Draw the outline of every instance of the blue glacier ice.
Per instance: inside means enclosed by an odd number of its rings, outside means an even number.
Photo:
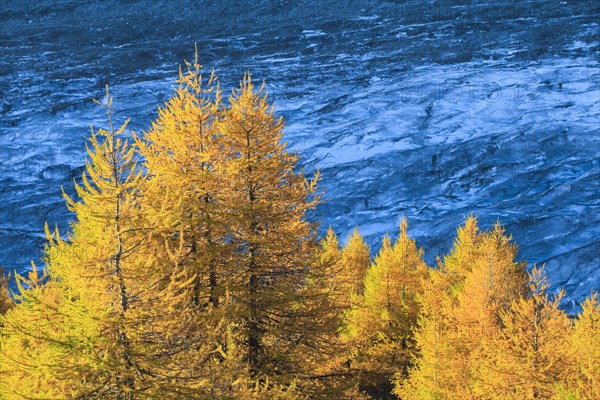
[[[484,1],[220,1],[89,1],[59,0],[32,2],[5,0],[0,5],[0,264],[22,271],[42,254],[44,221],[67,230],[70,216],[61,197],[61,185],[67,193],[73,193],[73,180],[81,175],[89,125],[104,126],[102,111],[90,99],[102,97],[105,84],[110,84],[120,120],[131,116],[134,130],[144,130],[156,113],[156,106],[170,96],[179,63],[192,57],[196,41],[202,63],[219,75],[223,88],[232,88],[247,69],[255,80],[265,80],[279,114],[286,118],[286,138],[291,148],[300,152],[305,170],[321,169],[326,202],[314,216],[346,238],[353,227],[358,225],[376,251],[384,232],[396,233],[399,220],[405,215],[430,264],[449,250],[456,227],[472,212],[486,229],[499,219],[520,245],[520,255],[530,263],[545,263],[555,290],[563,286],[569,296],[563,306],[571,312],[592,289],[600,290],[600,65],[600,5],[593,1],[531,1],[511,0],[495,4]]]

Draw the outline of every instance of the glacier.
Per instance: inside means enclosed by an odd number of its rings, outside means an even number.
[[[261,0],[251,4],[242,1],[142,2],[52,0],[30,3],[6,0],[0,4],[0,205],[0,265],[23,272],[31,259],[40,262],[44,241],[44,222],[67,231],[70,218],[60,192],[73,193],[73,183],[82,173],[89,125],[104,126],[103,111],[90,100],[103,97],[104,86],[109,83],[120,121],[132,117],[131,127],[138,132],[144,130],[173,89],[179,63],[192,58],[196,42],[202,63],[218,75],[226,95],[248,69],[255,81],[264,81],[279,114],[286,118],[286,139],[308,173],[320,169],[326,202],[314,213],[324,229],[331,224],[343,239],[358,225],[375,252],[385,232],[396,235],[401,217],[409,218],[409,232],[425,250],[428,264],[449,251],[456,228],[472,212],[486,230],[499,220],[520,246],[520,256],[530,264],[545,264],[555,292],[563,286],[568,294],[562,306],[569,312],[576,312],[579,302],[593,290],[600,290],[600,63],[600,5],[593,1],[542,1],[510,0],[494,4],[483,1],[311,1]]]

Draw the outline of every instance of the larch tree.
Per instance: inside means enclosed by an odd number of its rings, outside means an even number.
[[[479,256],[480,243],[482,236],[478,226],[478,222],[475,216],[470,215],[466,220],[463,226],[458,228],[452,251],[443,258],[443,265],[439,268],[450,277],[451,285],[451,294],[455,300],[457,296],[462,289],[466,276],[470,272]]]
[[[358,399],[366,396],[357,391],[355,380],[358,368],[351,368],[350,361],[351,355],[348,350],[348,342],[344,337],[345,315],[350,309],[350,295],[354,296],[354,301],[361,297],[353,291],[342,266],[342,253],[337,236],[331,226],[321,241],[319,262],[310,269],[308,284],[305,291],[308,295],[309,303],[315,304],[309,312],[318,324],[319,350],[315,355],[319,358],[313,362],[314,367],[310,383],[315,390],[311,390],[311,397],[317,399]],[[361,238],[362,245],[358,248],[369,249]],[[353,241],[355,245],[359,236],[355,234]]]
[[[64,398],[72,394],[63,382],[72,382],[75,378],[75,374],[68,371],[56,371],[56,367],[62,364],[73,364],[72,357],[64,349],[70,347],[69,337],[61,316],[56,310],[61,303],[63,298],[54,280],[49,280],[46,274],[40,275],[34,263],[33,268],[26,278],[18,274],[15,276],[18,289],[15,295],[16,305],[0,317],[0,324],[3,328],[0,335],[0,398],[5,399],[40,398]],[[57,345],[51,347],[53,339]]]
[[[451,291],[452,285],[457,282],[446,272],[441,264],[440,268],[429,270],[429,277],[423,281],[423,292],[419,297],[420,311],[414,336],[416,350],[407,377],[402,373],[396,375],[394,391],[402,400],[432,400],[451,399],[456,390],[456,384],[459,380],[458,376],[463,372],[446,367],[455,361],[454,345],[450,333],[454,328],[451,317],[453,302]]]
[[[286,150],[286,144],[282,142],[283,120],[275,116],[263,87],[255,89],[247,73],[240,86],[229,98],[229,103],[218,122],[218,129],[221,136],[221,189],[220,194],[224,224],[228,234],[228,240],[234,248],[229,264],[228,290],[232,298],[239,306],[236,311],[238,326],[235,330],[235,337],[243,352],[251,376],[260,381],[268,379],[275,383],[287,384],[305,373],[310,366],[298,361],[299,354],[312,350],[314,324],[303,306],[306,283],[310,266],[318,262],[318,244],[315,237],[315,226],[308,221],[306,213],[315,207],[319,200],[316,190],[317,175],[309,182],[302,172],[296,171],[298,156]]]
[[[482,339],[496,335],[500,327],[500,312],[507,309],[512,300],[523,297],[526,287],[525,263],[516,261],[518,248],[498,223],[490,232],[478,232],[477,221],[472,215],[467,220],[464,226],[459,228],[452,253],[445,257],[437,270],[431,271],[431,279],[421,300],[423,313],[419,321],[417,341],[421,353],[409,380],[404,384],[398,380],[396,390],[408,398],[426,398],[438,396],[445,398],[456,396],[467,399],[473,397],[472,386],[482,350]]]
[[[14,302],[10,295],[9,286],[10,275],[6,275],[3,267],[0,267],[0,315],[5,314],[8,310],[14,306]]]
[[[287,371],[278,371],[270,381],[267,368],[282,369],[277,363],[261,359],[278,345],[282,364],[290,363],[293,358],[286,343],[307,342],[307,321],[291,317],[320,310],[324,294],[303,303],[298,299],[307,297],[308,268],[318,259],[314,228],[304,217],[304,213],[316,205],[315,186],[294,170],[297,156],[286,152],[282,142],[282,123],[269,109],[264,92],[254,93],[250,81],[231,97],[228,105],[221,103],[221,93],[213,75],[203,80],[196,55],[194,64],[186,63],[186,70],[180,72],[179,85],[174,94],[160,110],[158,118],[136,142],[149,176],[144,197],[147,219],[158,255],[180,245],[182,250],[176,269],[194,282],[190,302],[196,309],[196,321],[185,327],[186,337],[209,346],[211,357],[203,358],[190,350],[179,355],[180,363],[187,365],[211,384],[210,396],[250,397],[268,391],[272,395],[285,389],[291,379],[277,379]],[[240,127],[249,127],[249,132],[240,131]],[[301,327],[290,326],[297,322]]]
[[[414,356],[413,366],[410,370],[408,379],[397,375],[395,391],[402,399],[441,399],[452,398],[464,382],[464,369],[447,366],[463,361],[457,350],[462,344],[456,332],[457,327],[454,320],[455,310],[458,303],[458,297],[463,288],[465,280],[479,257],[482,238],[476,218],[471,215],[458,230],[451,252],[438,262],[438,268],[429,270],[429,279],[424,282],[423,294],[419,298],[421,313],[418,320],[415,336],[417,351]]]
[[[352,304],[360,300],[364,290],[364,279],[371,262],[370,248],[365,241],[358,228],[355,228],[342,250],[339,266],[338,278],[340,290],[346,298],[341,300],[346,303],[345,307],[350,308]]]
[[[216,130],[216,121],[221,108],[221,92],[213,72],[208,78],[202,76],[197,50],[194,63],[185,62],[185,70],[180,69],[177,88],[168,101],[158,111],[158,117],[147,132],[136,138],[136,144],[149,176],[149,181],[145,188],[144,202],[147,216],[157,243],[173,247],[183,240],[184,254],[180,261],[180,268],[195,278],[192,302],[198,307],[217,306],[224,295],[224,289],[219,284],[219,275],[226,260],[223,224],[219,219],[217,192],[220,182],[215,173],[218,168],[217,155],[219,151],[218,143],[220,136]]]
[[[485,336],[483,343],[484,347],[474,390],[474,394],[493,399],[535,399],[552,398],[556,391],[557,385],[564,385],[568,380],[572,372],[572,356],[568,343],[572,325],[565,313],[559,309],[559,303],[565,292],[561,292],[550,300],[547,290],[549,285],[543,268],[534,267],[530,274],[530,294],[526,297],[512,300],[509,308],[500,312],[503,327],[497,335],[491,337]]]
[[[332,227],[330,225],[325,235],[321,240],[320,262],[323,266],[323,274],[328,280],[331,287],[339,285],[339,280],[338,276],[340,267],[340,263],[342,255],[338,238]]]
[[[152,396],[174,399],[186,394],[186,384],[179,379],[178,366],[171,362],[171,354],[177,353],[181,339],[172,324],[182,324],[186,316],[177,310],[185,292],[168,268],[164,269],[151,254],[144,251],[147,245],[143,231],[143,212],[140,208],[140,196],[145,177],[135,161],[135,155],[125,136],[126,122],[117,130],[112,127],[112,102],[107,89],[106,108],[110,128],[92,131],[85,172],[82,177],[83,184],[75,186],[79,201],[66,196],[68,208],[77,216],[67,240],[63,239],[57,230],[52,232],[47,228],[48,243],[45,254],[47,277],[39,278],[35,272],[26,280],[19,277],[20,286],[19,305],[9,312],[4,320],[10,343],[1,350],[7,353],[20,353],[27,364],[16,360],[2,365],[9,371],[0,390],[6,398],[103,398],[130,399]],[[192,388],[198,383],[187,381]]]
[[[576,318],[574,328],[570,338],[570,342],[575,360],[575,367],[572,375],[568,378],[567,389],[576,397],[581,399],[590,400],[600,397],[600,303],[598,299],[598,294],[594,293],[582,303],[582,309]]]
[[[181,294],[187,296],[187,306],[180,308],[190,313],[189,319],[175,328],[183,338],[181,344],[185,350],[174,355],[172,360],[186,370],[179,372],[198,382],[203,381],[207,397],[246,395],[235,382],[245,373],[231,339],[229,322],[225,314],[232,304],[226,293],[226,286],[223,282],[228,264],[227,246],[217,193],[220,182],[215,172],[218,167],[219,135],[216,129],[216,121],[221,110],[221,93],[215,75],[203,76],[197,50],[193,63],[186,62],[179,72],[178,84],[172,95],[158,110],[158,115],[148,130],[134,137],[137,150],[142,159],[148,178],[144,186],[141,200],[144,210],[144,221],[149,253],[160,259],[160,263],[170,266],[178,278],[178,285],[187,285]]]
[[[319,323],[320,327],[319,331],[323,338],[319,359],[315,366],[315,374],[323,377],[323,383],[315,381],[315,385],[321,383],[323,391],[339,386],[342,376],[339,372],[343,357],[339,358],[344,346],[339,339],[339,332],[342,326],[344,309],[340,306],[341,298],[346,296],[340,291],[339,272],[341,253],[338,239],[332,227],[328,227],[327,234],[320,240],[319,261],[310,268],[306,291],[313,304],[313,308],[311,312]]]
[[[323,293],[324,297],[320,299],[329,310],[333,317],[329,319],[335,326],[332,329],[337,332],[341,326],[346,304],[345,301],[347,294],[344,290],[346,289],[341,272],[341,265],[342,253],[338,239],[332,227],[329,227],[327,232],[321,241],[321,246],[319,254],[319,263],[315,265],[311,268],[311,273],[316,287],[320,289]]]
[[[456,305],[452,309],[452,323],[455,331],[451,334],[454,345],[455,356],[451,368],[462,372],[463,376],[457,382],[457,394],[464,398],[472,397],[472,381],[476,379],[474,371],[478,368],[478,363],[481,358],[482,342],[486,337],[492,337],[497,334],[501,326],[500,313],[508,309],[512,301],[523,297],[526,292],[527,276],[525,271],[526,263],[517,261],[518,248],[499,223],[496,223],[491,231],[483,233],[477,249],[477,255],[462,283],[462,288],[458,294]]]
[[[423,260],[423,252],[408,235],[408,223],[404,218],[400,225],[400,235],[393,245],[389,236],[385,237],[380,251],[368,271],[364,280],[364,294],[361,302],[348,313],[347,330],[347,337],[354,354],[352,362],[357,364],[368,376],[360,382],[361,389],[377,398],[392,398],[393,379],[394,374],[405,375],[412,360],[411,355],[415,348],[413,333],[419,311],[418,297],[422,292],[422,282],[429,270]]]

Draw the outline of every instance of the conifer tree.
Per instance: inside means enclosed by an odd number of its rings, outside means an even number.
[[[421,301],[423,313],[419,321],[419,328],[416,338],[421,354],[408,382],[397,381],[396,391],[408,398],[433,396],[470,398],[482,349],[482,340],[486,337],[494,337],[500,328],[500,312],[507,309],[512,300],[522,297],[525,292],[525,263],[516,261],[517,247],[506,234],[500,224],[496,224],[490,232],[478,233],[477,221],[472,215],[458,231],[453,250],[444,260],[437,270],[430,273],[433,286],[428,284]]]
[[[300,352],[308,351],[314,326],[308,315],[303,314],[303,293],[309,267],[317,262],[318,253],[314,225],[307,220],[306,212],[314,208],[319,199],[316,193],[316,178],[308,182],[302,172],[296,172],[297,155],[286,151],[286,144],[282,142],[283,124],[281,118],[276,118],[262,87],[256,91],[247,73],[239,88],[229,98],[229,104],[217,123],[221,137],[221,162],[222,185],[220,195],[224,224],[229,235],[228,240],[236,248],[229,260],[231,272],[228,277],[229,291],[240,306],[237,311],[239,326],[236,330],[239,345],[245,349],[245,359],[252,377],[263,380],[268,377],[274,383],[289,383],[308,366],[297,362],[294,357]]]
[[[345,273],[342,263],[348,260],[348,254],[345,260],[337,236],[331,226],[321,241],[320,258],[320,262],[312,267],[310,271],[311,277],[315,281],[316,285],[321,291],[323,296],[316,296],[328,310],[317,314],[321,317],[324,317],[323,313],[329,314],[331,318],[324,318],[331,324],[330,331],[333,336],[337,337],[344,324],[344,315],[349,309],[349,291],[351,286]],[[358,236],[353,236],[355,243]]]
[[[47,274],[39,275],[36,266],[32,263],[32,271],[28,273],[28,279],[16,273],[16,282],[18,290],[15,296],[17,304],[0,317],[0,324],[3,328],[0,336],[0,398],[5,399],[38,398],[64,398],[74,393],[63,382],[74,382],[77,367],[70,370],[57,371],[57,366],[63,364],[76,366],[74,359],[78,358],[76,354],[71,355],[63,349],[69,345],[74,332],[68,329],[57,310],[64,300],[54,280],[48,280]],[[55,346],[48,345],[54,340]]]
[[[500,399],[527,399],[550,398],[555,394],[556,386],[566,382],[571,372],[571,356],[567,344],[572,325],[564,312],[559,309],[559,303],[564,294],[562,291],[550,300],[547,291],[549,285],[543,268],[534,267],[530,274],[530,295],[525,298],[512,299],[509,309],[500,312],[503,328],[497,336],[483,338],[484,350],[474,392],[487,398]]]
[[[518,247],[505,232],[504,228],[497,222],[491,231],[482,234],[474,261],[462,284],[462,288],[457,296],[457,301],[452,313],[452,323],[455,329],[451,335],[455,354],[449,367],[462,373],[462,377],[458,379],[459,385],[456,389],[456,393],[465,399],[471,396],[471,381],[475,379],[474,375],[481,357],[482,347],[482,341],[487,337],[494,337],[500,329],[500,313],[508,309],[512,301],[520,298],[525,295],[527,281],[524,262],[517,262]]]
[[[589,400],[600,397],[600,303],[598,300],[598,294],[595,293],[582,303],[582,309],[576,318],[574,329],[570,339],[571,346],[576,363],[572,374],[568,380],[567,386],[578,398]]]
[[[347,303],[346,307],[350,308],[353,303],[360,301],[360,297],[363,293],[364,289],[364,279],[371,262],[370,250],[359,230],[356,227],[342,250],[339,268],[339,281],[340,289],[346,296],[345,302]]]
[[[289,329],[283,338],[276,338],[283,344],[287,340],[305,341],[306,332],[291,323],[307,323],[282,315],[323,311],[322,302],[316,298],[299,305],[300,291],[305,295],[308,268],[317,258],[313,226],[304,219],[304,212],[314,206],[314,183],[308,183],[301,174],[293,171],[297,156],[287,153],[281,143],[282,123],[274,117],[262,92],[252,93],[251,82],[230,98],[231,104],[226,107],[221,103],[220,91],[213,75],[206,81],[201,77],[197,56],[194,64],[186,63],[187,71],[180,73],[179,86],[174,95],[159,111],[159,118],[137,143],[150,177],[144,199],[158,252],[164,247],[171,248],[181,242],[184,251],[177,268],[195,281],[192,302],[196,308],[195,328],[187,329],[187,334],[212,346],[211,357],[205,366],[191,360],[185,364],[197,366],[196,373],[206,377],[214,388],[210,395],[228,395],[251,396],[241,388],[254,386],[258,378],[263,391],[270,362],[258,360],[271,345],[269,341],[262,343],[263,324]],[[267,300],[283,308],[279,311],[266,308]],[[289,363],[292,358],[287,349],[279,348],[285,355],[284,363]],[[259,292],[261,299],[251,300],[249,292]],[[211,340],[206,340],[201,332],[213,331]],[[251,126],[248,136],[239,126]],[[277,388],[277,378],[266,387]]]
[[[482,236],[478,226],[478,221],[474,215],[470,215],[466,220],[463,226],[458,228],[452,251],[443,258],[443,265],[439,268],[447,274],[450,279],[451,287],[450,286],[451,294],[455,300],[458,294],[462,290],[462,286],[467,275],[473,267],[480,254],[480,243]]]
[[[45,258],[48,284],[39,284],[43,279],[34,274],[28,280],[18,277],[20,284],[19,305],[9,312],[4,320],[9,334],[9,344],[2,349],[4,354],[19,354],[24,363],[15,357],[2,367],[9,371],[0,390],[6,397],[98,398],[132,399],[137,397],[160,396],[167,398],[178,398],[201,386],[201,382],[181,374],[179,366],[172,362],[171,355],[177,354],[182,340],[178,328],[189,318],[180,306],[186,291],[167,264],[159,264],[147,248],[140,197],[145,178],[135,162],[133,149],[125,137],[126,122],[116,131],[112,123],[112,101],[107,90],[106,107],[110,128],[92,131],[88,152],[89,158],[81,185],[75,184],[79,202],[66,196],[68,208],[77,215],[67,241],[56,231],[47,230],[48,242]],[[174,248],[171,264],[178,258]]]
[[[13,307],[14,303],[10,295],[9,289],[9,285],[10,275],[5,275],[4,268],[0,266],[0,315],[5,314],[9,309]]]
[[[324,270],[327,277],[331,279],[333,285],[333,280],[338,280],[337,276],[339,272],[339,266],[342,255],[338,238],[332,227],[330,226],[327,231],[321,242],[320,263],[324,266]]]
[[[315,318],[319,318],[319,324],[324,335],[328,336],[326,339],[329,345],[332,355],[339,355],[340,345],[338,338],[338,334],[343,322],[343,314],[345,310],[343,307],[343,302],[347,294],[342,292],[340,272],[340,262],[342,254],[337,236],[332,227],[329,227],[327,232],[321,241],[321,245],[319,251],[319,262],[312,266],[309,272],[310,277],[307,288],[309,292],[312,291],[312,296],[318,305],[314,310]],[[328,360],[321,360],[320,370],[326,370],[332,366],[326,365]]]
[[[216,120],[221,107],[221,94],[214,72],[206,80],[201,73],[202,66],[198,62],[197,48],[193,64],[185,62],[185,71],[180,69],[177,89],[163,107],[159,107],[157,120],[152,122],[151,128],[140,137],[135,137],[138,150],[144,161],[144,165],[149,174],[149,181],[146,186],[144,199],[148,221],[152,224],[152,231],[158,242],[176,247],[182,238],[185,252],[179,265],[191,276],[195,276],[193,297],[191,301],[198,307],[217,306],[225,291],[219,284],[219,274],[225,261],[223,224],[219,220],[218,202],[216,193],[220,183],[214,172],[219,168],[217,161],[219,135],[216,131]]]
[[[187,375],[201,378],[209,389],[208,397],[251,397],[256,384],[243,357],[244,347],[235,343],[234,332],[239,323],[236,318],[240,302],[234,291],[237,271],[232,267],[233,248],[227,229],[225,206],[220,197],[223,185],[223,149],[217,121],[224,108],[216,76],[212,73],[207,79],[202,75],[196,48],[194,63],[185,62],[185,69],[180,69],[178,85],[173,95],[158,111],[158,117],[149,130],[135,140],[149,177],[144,189],[143,203],[152,246],[149,253],[171,257],[174,249],[180,249],[173,269],[182,275],[180,284],[192,281],[187,291],[192,321],[179,328],[188,344],[185,351],[179,353],[175,359],[178,364],[185,367]],[[257,393],[265,391],[264,385],[256,389]]]
[[[349,357],[347,341],[341,336],[344,325],[345,314],[349,309],[349,298],[347,277],[343,276],[341,266],[342,253],[337,236],[331,226],[321,241],[320,256],[319,262],[310,268],[306,291],[307,305],[312,304],[312,308],[307,308],[307,314],[312,316],[318,329],[315,333],[320,338],[319,344],[319,351],[315,353],[316,358],[310,365],[314,365],[309,383],[312,388],[310,392],[311,398],[326,399],[357,399],[363,396],[355,390],[354,375],[357,369],[351,369],[348,363]]]
[[[450,399],[457,390],[458,377],[462,372],[447,367],[455,362],[454,342],[451,333],[453,328],[451,315],[453,304],[451,289],[455,279],[444,270],[444,266],[440,265],[438,269],[429,269],[429,278],[423,281],[423,292],[419,298],[420,308],[420,313],[414,335],[416,346],[416,351],[413,357],[413,365],[409,370],[409,376],[407,377],[400,373],[396,375],[394,392],[403,400],[417,400]]]
[[[418,327],[415,333],[417,352],[407,380],[398,375],[395,383],[395,391],[402,399],[439,399],[450,398],[464,381],[464,370],[447,366],[462,361],[456,347],[461,344],[456,332],[456,325],[453,319],[458,296],[462,289],[466,278],[478,257],[482,238],[475,216],[470,216],[462,227],[458,228],[452,251],[443,258],[443,262],[438,259],[438,268],[429,270],[429,279],[424,282],[423,293],[420,297],[421,314],[418,319]]]
[[[405,218],[400,225],[400,234],[393,246],[389,237],[385,236],[381,249],[374,262],[367,272],[364,282],[364,295],[360,304],[354,307],[349,314],[347,326],[349,342],[354,349],[354,362],[367,372],[367,380],[360,383],[364,390],[379,398],[391,398],[393,374],[400,371],[400,375],[405,375],[411,361],[411,353],[414,349],[413,332],[419,312],[417,298],[422,292],[422,280],[427,276],[428,268],[422,259],[423,251],[417,248],[415,241],[408,236],[408,225]]]

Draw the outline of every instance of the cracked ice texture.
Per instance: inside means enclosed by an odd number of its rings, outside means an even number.
[[[61,198],[61,184],[69,194],[82,171],[85,139],[91,125],[104,126],[102,111],[89,100],[102,97],[104,85],[109,83],[121,119],[132,117],[132,128],[142,131],[156,114],[156,104],[167,99],[174,85],[178,63],[193,56],[193,43],[197,41],[202,63],[215,70],[225,88],[232,88],[247,69],[257,81],[265,79],[278,113],[287,119],[286,139],[302,156],[302,163],[308,172],[320,167],[327,200],[316,213],[324,226],[331,224],[344,239],[357,224],[376,250],[385,231],[395,235],[401,216],[409,218],[410,232],[425,250],[429,264],[449,250],[456,227],[472,212],[486,229],[499,219],[520,245],[521,254],[530,264],[545,263],[555,290],[564,285],[569,297],[564,305],[569,312],[593,289],[600,289],[599,161],[600,137],[599,5],[592,1],[570,2],[512,1],[494,4],[482,1],[407,2],[363,1],[258,1],[250,8],[243,1],[145,2],[53,1],[28,3],[5,1],[1,3],[0,120],[0,264],[23,271],[31,258],[39,260],[45,220],[66,230],[70,217]]]

